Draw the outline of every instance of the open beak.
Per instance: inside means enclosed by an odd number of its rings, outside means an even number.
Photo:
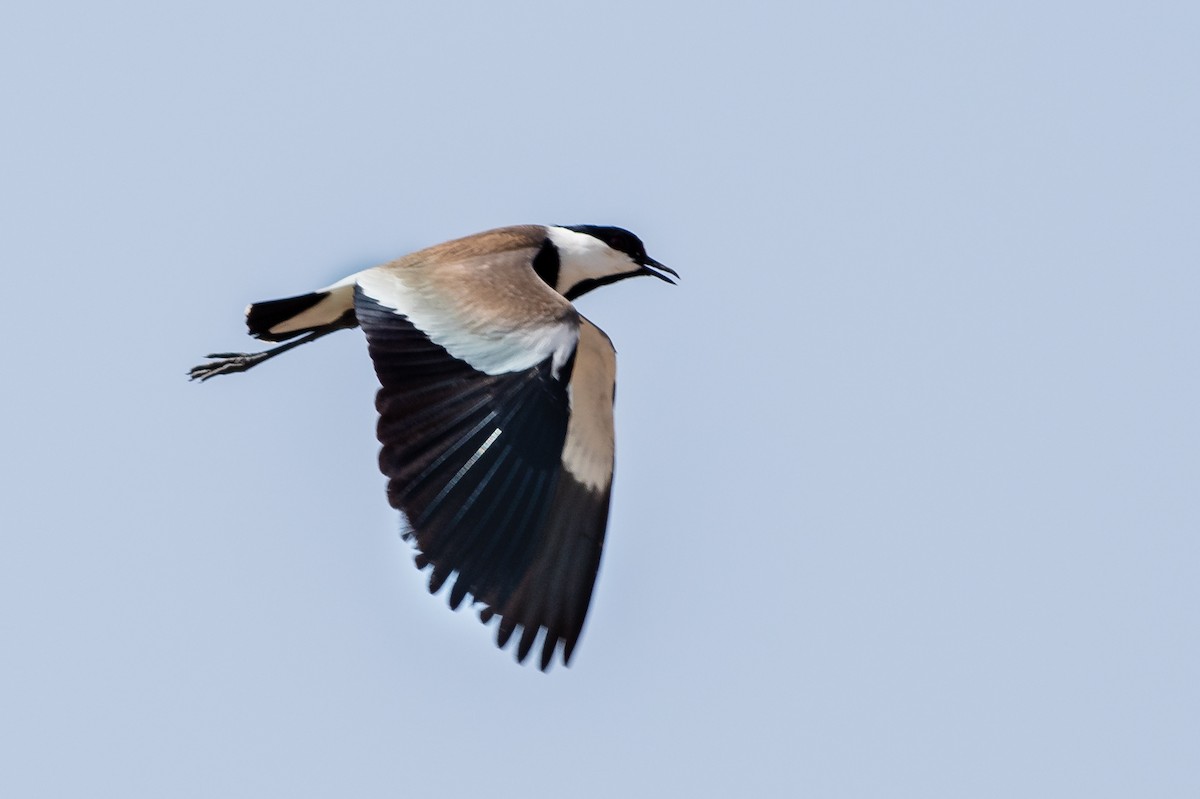
[[[641,263],[642,267],[642,274],[651,275],[669,283],[674,285],[676,281],[667,276],[664,272],[677,279],[680,277],[676,271],[658,262],[647,255]]]

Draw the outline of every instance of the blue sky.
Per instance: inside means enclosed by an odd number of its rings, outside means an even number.
[[[210,3],[203,6],[9,2],[0,13],[0,226],[6,277],[0,521],[0,794],[15,796],[368,796],[563,793],[575,796],[1194,796],[1200,788],[1200,536],[1199,320],[1200,13],[1187,3],[1094,3],[584,4]],[[302,292],[430,243],[496,226],[523,222],[619,224],[636,231],[683,282],[627,281],[580,300],[619,348],[618,465],[608,543],[590,618],[572,667],[541,674],[493,648],[490,631],[425,592],[375,466],[374,378],[360,332],[341,333],[245,374],[195,386],[183,375],[205,352],[251,348],[240,318],[246,302]]]

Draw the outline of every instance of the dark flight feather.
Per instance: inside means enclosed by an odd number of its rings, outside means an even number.
[[[563,468],[561,457],[570,414],[566,386],[572,363],[554,377],[549,360],[520,372],[488,375],[451,356],[402,315],[380,304],[359,288],[355,298],[357,319],[365,331],[381,387],[376,402],[379,412],[380,468],[389,479],[388,500],[405,514],[411,527],[404,534],[418,545],[417,566],[433,566],[428,588],[435,593],[456,573],[448,604],[457,608],[468,595],[485,605],[479,616],[485,623],[495,615],[501,617],[496,640],[502,648],[521,627],[516,657],[523,662],[545,628],[539,665],[547,668],[560,641],[566,661],[579,636],[596,575],[608,506],[608,492],[591,492]]]

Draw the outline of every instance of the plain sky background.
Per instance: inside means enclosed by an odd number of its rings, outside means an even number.
[[[7,797],[788,796],[825,797],[1194,797],[1200,795],[1200,20],[1195,3],[538,3],[6,2],[0,10],[0,240],[4,343],[0,430],[0,794]],[[209,351],[253,349],[240,316],[246,302],[299,293],[425,245],[488,228],[520,222],[620,224],[635,230],[683,282],[630,281],[583,298],[580,308],[611,335],[620,353],[618,466],[608,544],[587,628],[572,667],[541,674],[493,647],[494,632],[426,593],[376,468],[374,376],[359,331],[341,333],[243,375],[189,385],[184,372]]]

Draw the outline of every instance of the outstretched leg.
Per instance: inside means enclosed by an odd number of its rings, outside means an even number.
[[[336,331],[358,326],[351,312],[338,323],[317,329],[305,335],[268,350],[257,353],[215,353],[204,356],[216,360],[193,367],[189,372],[189,379],[204,381],[218,375],[243,372],[271,358]]]
[[[260,353],[216,353],[205,356],[215,360],[192,368],[189,373],[190,379],[204,381],[214,376],[245,371],[271,358],[336,331],[358,326],[354,308],[354,275],[325,289],[299,296],[253,303],[247,310],[246,319],[250,334],[260,339],[274,342],[287,341],[282,345]]]

